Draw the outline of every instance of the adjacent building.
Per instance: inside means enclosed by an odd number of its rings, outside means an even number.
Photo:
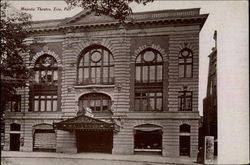
[[[196,157],[198,149],[198,134],[199,122],[198,99],[199,61],[199,34],[209,14],[200,14],[200,8],[193,9],[169,10],[135,13],[128,17],[123,24],[108,16],[97,16],[94,12],[84,11],[72,17],[58,20],[50,20],[33,22],[26,44],[30,45],[32,51],[24,56],[26,64],[33,72],[33,76],[28,83],[27,87],[18,89],[17,93],[8,104],[5,116],[5,140],[4,150],[69,152],[73,153],[84,152],[102,152],[116,154],[138,154],[145,152],[171,157],[187,156]]]
[[[207,94],[203,101],[203,135],[206,136],[213,136],[215,141],[214,152],[215,155],[217,155],[217,113],[218,115],[217,110],[217,32],[215,31],[214,35],[215,43],[215,47],[212,48],[212,51],[208,57],[209,57],[209,66],[208,75],[207,90]]]

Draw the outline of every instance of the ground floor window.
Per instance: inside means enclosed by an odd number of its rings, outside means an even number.
[[[135,147],[135,151],[147,151],[154,150],[156,151],[159,150],[159,152],[162,148],[162,137],[161,132],[160,130],[150,131],[146,131],[136,130],[134,140]]]

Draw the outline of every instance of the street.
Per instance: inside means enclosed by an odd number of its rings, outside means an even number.
[[[158,163],[140,162],[127,161],[113,160],[103,160],[89,159],[85,159],[77,158],[79,159],[63,158],[2,158],[1,163],[1,165],[164,165],[162,164],[167,165],[166,163]]]
[[[164,157],[157,155],[116,155],[101,153],[79,153],[75,154],[44,152],[27,152],[5,151],[1,151],[1,165],[173,165],[171,164],[178,165],[182,165],[186,164],[191,165],[191,164],[196,165],[198,164],[194,162],[197,160],[189,157],[180,157],[176,158]]]

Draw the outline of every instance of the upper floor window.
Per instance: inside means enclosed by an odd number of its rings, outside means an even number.
[[[111,98],[107,95],[99,93],[89,93],[91,94],[86,94],[80,97],[79,102],[79,109],[80,111],[84,111],[88,109],[88,108],[92,110],[94,112],[101,112],[110,111],[111,109],[111,103],[112,105]]]
[[[113,57],[110,51],[104,47],[100,46],[92,46],[85,49],[80,57],[78,62],[78,66],[77,71],[78,69],[77,76],[78,84],[82,84],[86,85],[91,84],[114,84],[114,79],[113,75],[114,69],[114,62]]]
[[[181,91],[178,93],[179,103],[179,111],[192,111],[192,92],[190,91],[183,90],[185,91]]]
[[[39,84],[57,85],[58,79],[58,68],[56,59],[52,56],[46,54],[40,57],[39,57],[35,64],[34,70],[35,72],[35,82]]]
[[[39,57],[35,63],[34,71],[35,73],[35,82],[34,84],[30,86],[30,105],[29,111],[42,112],[58,111],[58,100],[57,96],[58,80],[58,64],[56,60],[53,56],[46,54],[42,55],[44,56]]]
[[[135,111],[161,111],[162,109],[162,91],[156,92],[158,91],[147,91],[141,90],[143,91],[136,91],[135,96]]]
[[[11,107],[10,106],[11,112],[20,112],[21,110],[21,95],[13,95],[10,102],[11,103],[10,105]]]
[[[44,94],[40,93],[36,93],[36,95],[34,97],[34,109],[35,113],[37,111],[43,112],[46,111],[48,112],[53,111],[57,111],[57,93],[49,93],[48,91],[47,95],[45,92]]]
[[[182,49],[179,53],[179,77],[182,78],[189,78],[193,76],[192,74],[193,66],[193,54],[192,50],[189,49],[185,47],[185,48]]]
[[[162,56],[156,50],[152,49],[146,49],[139,54],[136,59],[136,75],[135,80],[136,78],[136,83],[161,83],[163,79],[162,80],[163,70],[163,63]]]
[[[136,59],[135,68],[136,69],[135,76],[135,95],[134,110],[137,111],[161,111],[163,108],[163,102],[162,104],[163,98],[163,61],[162,57],[159,52],[153,49],[149,48],[150,49],[146,49],[139,54]]]

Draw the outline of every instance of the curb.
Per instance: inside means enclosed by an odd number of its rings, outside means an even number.
[[[174,161],[168,160],[157,161],[151,160],[153,161],[147,160],[135,160],[127,158],[123,159],[118,157],[119,158],[111,158],[113,157],[107,158],[101,157],[101,158],[97,156],[98,157],[77,157],[73,156],[71,157],[67,155],[54,155],[49,156],[45,155],[46,156],[40,155],[42,156],[32,155],[33,156],[27,155],[19,155],[15,156],[10,154],[3,154],[2,152],[1,157],[2,158],[10,159],[15,158],[34,158],[51,159],[80,159],[93,160],[97,160],[114,161],[132,162],[150,163],[161,164],[182,165],[187,165],[185,164],[192,165],[199,165],[199,163],[193,162],[180,162],[173,160]]]

